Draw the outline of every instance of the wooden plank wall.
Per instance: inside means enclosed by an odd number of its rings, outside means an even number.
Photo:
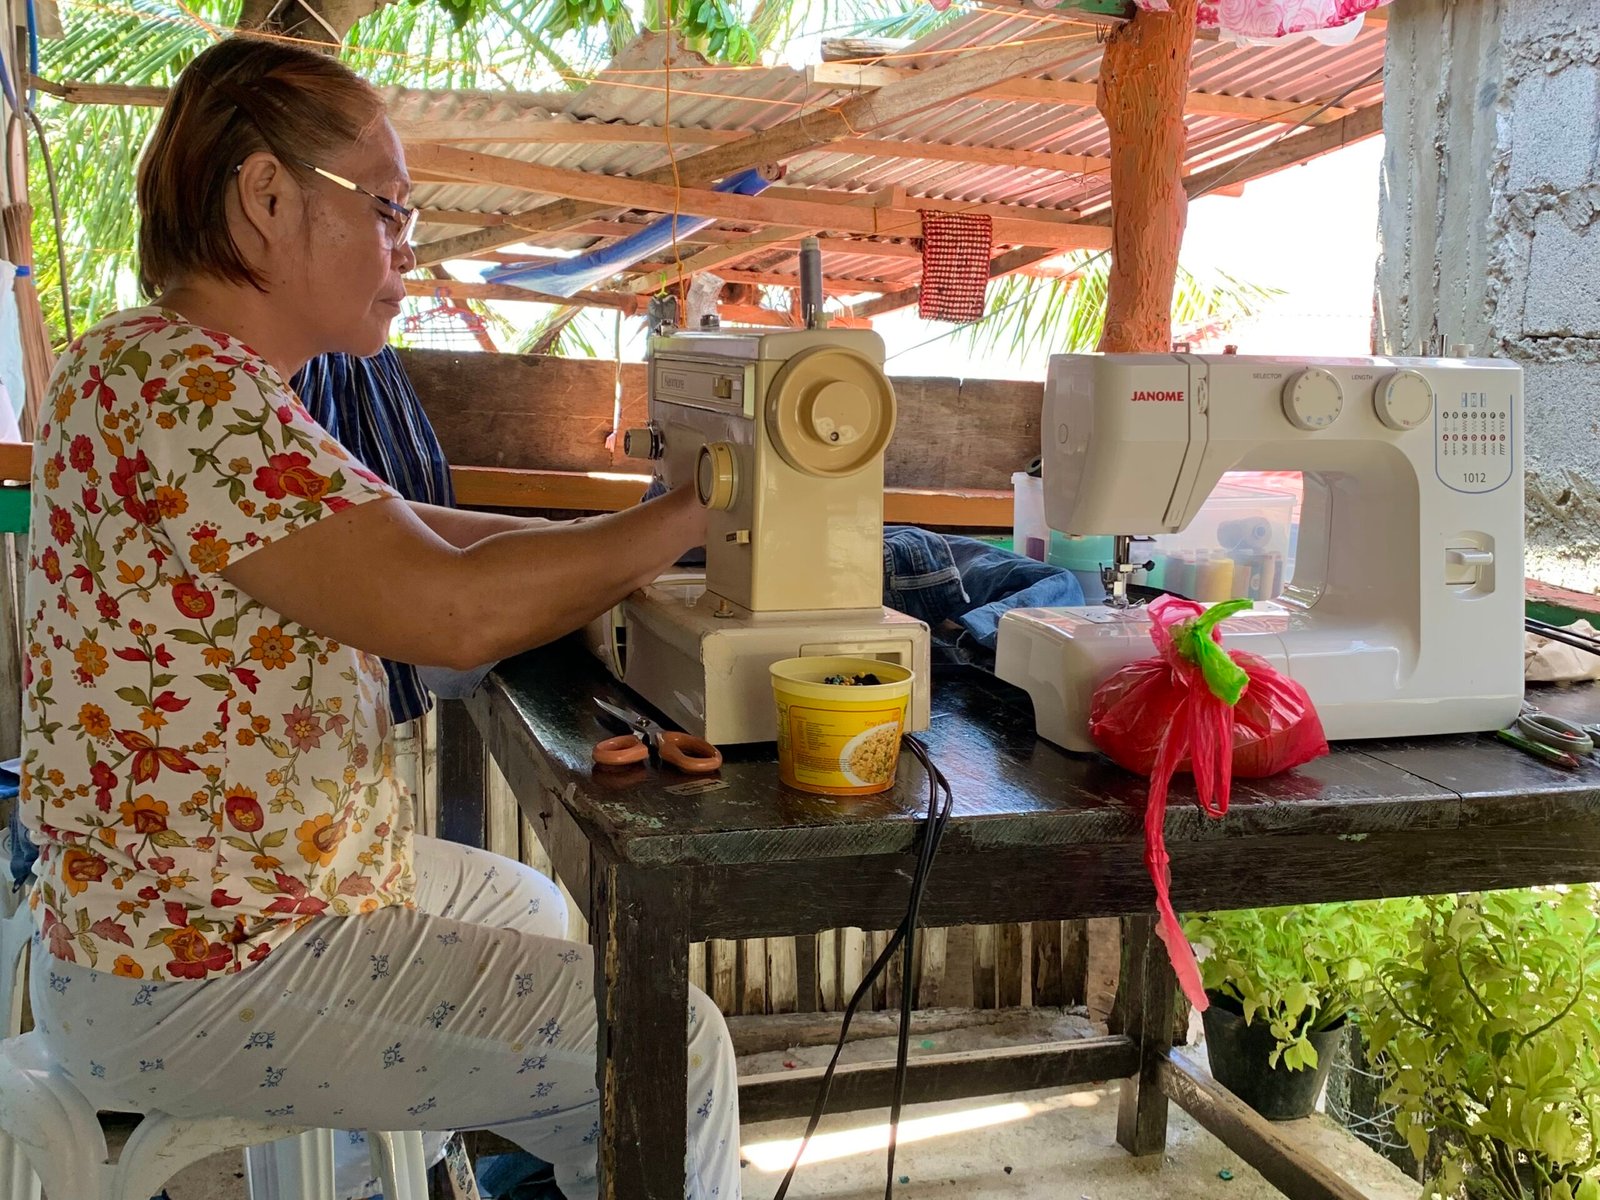
[[[642,472],[643,464],[625,457],[612,429],[644,423],[647,381],[643,365],[543,357],[413,350],[400,353],[451,463],[539,470]],[[1010,488],[1012,474],[1038,455],[1042,387],[1038,382],[914,377],[894,379],[899,408],[897,430],[886,457],[886,486],[911,488]],[[1082,922],[923,931],[913,984],[919,1008],[960,1003],[985,1008],[1083,1003],[1090,998],[1087,940]],[[807,938],[717,942],[694,948],[690,976],[729,1014],[842,1009],[890,935],[847,928]],[[505,810],[491,820],[491,848],[547,869],[548,860],[527,826],[512,828],[514,805],[494,771],[491,776],[492,808]],[[863,1007],[896,1007],[902,966],[896,960]],[[426,779],[431,750],[424,734],[416,758]]]
[[[624,412],[643,415],[646,377],[643,364],[623,364],[620,373],[615,363],[528,355],[465,353],[437,350],[406,350],[399,353],[451,464],[587,472],[627,469],[619,444],[613,451],[611,435],[620,394]]]
[[[645,473],[644,464],[623,455],[619,439],[610,439],[614,413],[620,411],[619,429],[644,423],[646,384],[645,366],[564,358],[407,349],[400,355],[452,464],[573,471],[617,471]],[[914,377],[894,379],[899,422],[886,458],[886,486],[916,488],[955,487],[1009,489],[1012,475],[1038,456],[1042,386],[1039,382]]]

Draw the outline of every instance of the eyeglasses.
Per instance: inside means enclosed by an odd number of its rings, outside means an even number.
[[[383,208],[387,226],[394,232],[388,243],[391,250],[404,245],[410,245],[420,214],[420,209],[403,205],[372,192],[348,179],[333,173],[306,160],[296,160],[302,165],[321,177],[347,190],[367,196]],[[239,174],[244,164],[240,163],[234,167],[234,174]]]
[[[395,232],[389,244],[391,249],[410,244],[420,216],[419,209],[403,205],[376,194],[349,180],[305,160],[300,160],[301,164],[323,178],[347,190],[364,195],[378,203],[385,211],[389,226]]]

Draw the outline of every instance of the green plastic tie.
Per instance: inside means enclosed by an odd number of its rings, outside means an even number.
[[[1248,684],[1248,674],[1231,657],[1213,637],[1213,631],[1220,622],[1237,613],[1254,607],[1250,599],[1236,599],[1215,605],[1202,615],[1177,625],[1173,631],[1174,643],[1179,654],[1188,661],[1197,664],[1210,691],[1230,706],[1236,705]]]

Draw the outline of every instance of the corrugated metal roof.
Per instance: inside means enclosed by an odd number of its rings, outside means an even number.
[[[570,95],[390,90],[391,114],[401,126],[440,121],[480,123],[488,127],[516,118],[739,132],[762,130],[800,113],[836,104],[855,93],[811,82],[807,72],[788,67],[731,68],[707,64],[679,49],[670,77],[660,70],[665,43],[661,35],[645,35],[628,48],[589,86]],[[1109,183],[1102,170],[1080,175],[1040,167],[877,156],[850,149],[824,148],[789,159],[783,186],[865,194],[899,187],[909,199],[926,198],[1092,213],[1109,202]],[[1348,46],[1329,47],[1307,37],[1259,47],[1197,41],[1190,90],[1279,102],[1285,107],[1332,102],[1347,110],[1381,101],[1385,28],[1370,24]],[[862,134],[870,140],[1104,156],[1109,146],[1105,125],[1092,105],[970,98]],[[931,67],[985,46],[1056,36],[1083,40],[1083,48],[1041,78],[1087,83],[1097,78],[1101,48],[1093,30],[1038,12],[1000,13],[985,11],[963,18],[922,39],[883,65]],[[621,176],[638,175],[668,161],[664,144],[612,142],[472,144],[474,150],[543,165]],[[1190,114],[1186,170],[1197,170],[1270,144],[1294,129],[1283,121]],[[510,188],[422,182],[413,201],[425,209],[507,214],[535,207],[549,198]],[[829,274],[905,284],[916,279],[915,259],[832,253]],[[539,234],[540,247],[575,249],[594,243],[593,233]],[[425,243],[463,232],[461,225],[425,221],[418,238]],[[793,259],[780,250],[749,255],[748,265]],[[701,145],[677,146],[680,161]]]

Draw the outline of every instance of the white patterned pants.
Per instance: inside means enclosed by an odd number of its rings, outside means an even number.
[[[53,959],[36,939],[31,994],[36,1024],[77,1085],[101,1110],[159,1110],[180,1116],[232,1114],[338,1129],[492,1129],[557,1167],[557,1180],[569,1200],[593,1198],[599,1108],[596,1084],[596,1023],[590,947],[560,939],[566,925],[565,903],[552,883],[526,866],[479,850],[422,837],[416,838],[417,910],[388,909],[363,917],[317,919],[259,964],[233,976],[199,982],[143,983]],[[687,1198],[733,1200],[740,1196],[735,1063],[725,1023],[707,995],[690,988]]]

